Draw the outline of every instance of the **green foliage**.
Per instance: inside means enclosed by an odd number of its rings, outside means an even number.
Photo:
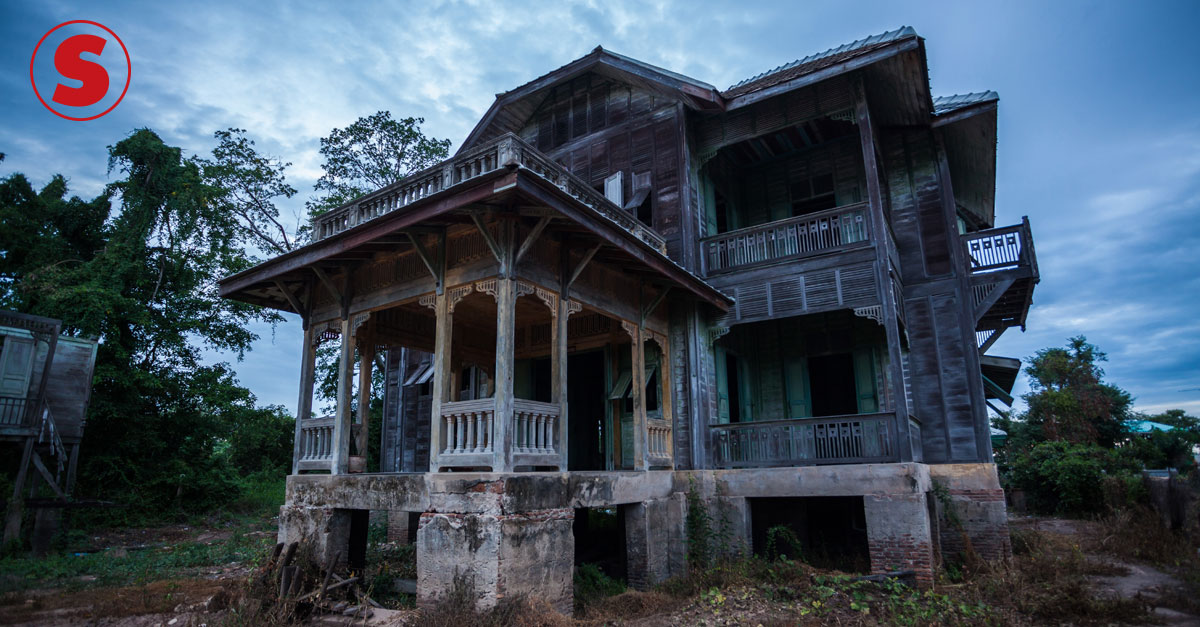
[[[279,211],[275,203],[279,198],[292,198],[298,191],[286,182],[285,170],[292,164],[282,162],[275,158],[258,154],[251,139],[247,138],[243,129],[232,128],[214,133],[219,145],[212,151],[213,159],[200,161],[206,180],[220,191],[215,197],[223,209],[238,217],[245,230],[248,242],[260,250],[273,255],[285,253],[297,246],[297,236],[294,229],[290,230],[281,222]]]
[[[802,559],[802,544],[798,536],[790,527],[783,525],[777,525],[770,528],[767,533],[766,556],[768,560],[787,559],[798,560]]]
[[[0,559],[0,593],[31,588],[65,587],[75,589],[91,586],[114,586],[145,583],[180,575],[185,570],[201,567],[226,565],[232,562],[252,564],[262,557],[274,542],[274,536],[270,534],[249,534],[250,527],[232,532],[226,540],[213,543],[191,542],[124,552],[113,550],[83,554],[63,553],[42,558],[10,557]]]
[[[1064,440],[1071,443],[1096,444],[1109,449],[1126,437],[1125,422],[1129,417],[1133,397],[1118,387],[1102,382],[1103,371],[1097,364],[1108,357],[1082,335],[1070,339],[1066,348],[1049,348],[1038,351],[1025,370],[1031,380],[1031,392],[1023,397],[1029,406],[1023,420],[1030,433],[1015,436],[1033,441],[1050,440]]]
[[[307,203],[311,214],[318,215],[370,192],[399,181],[410,174],[431,166],[447,158],[451,141],[425,137],[420,128],[425,119],[412,117],[394,120],[389,112],[381,111],[369,116],[360,118],[346,128],[334,128],[329,135],[320,140],[324,173],[315,186],[316,191],[323,194]]]
[[[257,408],[254,397],[237,383],[228,364],[204,365],[204,350],[243,354],[257,337],[248,328],[253,321],[276,323],[281,317],[256,306],[218,298],[217,279],[248,268],[256,262],[247,251],[259,245],[254,223],[240,211],[254,200],[237,194],[231,180],[253,178],[257,166],[268,187],[281,192],[282,170],[256,158],[241,131],[226,132],[212,162],[189,157],[143,128],[109,148],[109,168],[120,176],[92,201],[67,197],[66,179],[58,176],[36,194],[26,178],[17,173],[0,181],[0,307],[62,319],[66,334],[100,338],[76,494],[126,503],[129,508],[83,513],[77,522],[139,523],[211,511],[240,494],[241,477],[260,470],[282,472],[290,465],[290,419],[280,407]]]
[[[573,578],[575,606],[578,611],[595,604],[599,600],[619,594],[625,591],[626,587],[622,581],[610,577],[593,564],[585,563],[576,567]]]
[[[1137,466],[1113,450],[1090,444],[1074,444],[1062,441],[1052,441],[1037,444],[1014,460],[1011,477],[1013,485],[1025,490],[1028,506],[1036,512],[1079,515],[1104,511],[1106,500],[1104,489],[1105,478],[1136,472]]]
[[[687,560],[692,569],[704,569],[709,567],[713,560],[713,547],[712,520],[707,507],[700,494],[694,478],[689,477],[690,484],[686,498],[687,506],[687,513],[685,519],[685,528],[687,536]]]

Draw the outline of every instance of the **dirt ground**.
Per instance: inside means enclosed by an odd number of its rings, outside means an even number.
[[[251,568],[243,563],[191,569],[185,576],[116,587],[89,586],[86,576],[69,588],[31,589],[0,595],[0,625],[85,625],[193,627],[234,622],[228,608],[230,592],[243,585]],[[723,589],[722,610],[714,615],[712,599],[677,600],[662,595],[662,606],[628,623],[639,625],[742,625],[789,624],[795,608],[782,607],[756,595],[753,589]],[[1087,559],[1106,563],[1113,574],[1090,578],[1097,593],[1128,598],[1140,597],[1154,607],[1155,617],[1165,625],[1200,625],[1200,617],[1172,608],[1170,600],[1187,590],[1172,574],[1149,565],[1098,554],[1085,553]],[[100,533],[90,537],[95,549],[143,550],[185,542],[212,542],[225,540],[233,531],[226,529],[204,529],[181,525],[148,529],[133,529]],[[1009,523],[1014,530],[1033,530],[1075,539],[1099,532],[1093,522],[1047,518],[1013,517]],[[310,621],[314,625],[415,625],[416,611],[375,609],[370,616],[324,616]]]

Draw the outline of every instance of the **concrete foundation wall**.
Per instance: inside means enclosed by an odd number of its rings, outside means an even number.
[[[621,506],[624,516],[627,576],[630,586],[642,589],[686,572],[688,492],[694,489],[718,528],[725,532],[724,549],[748,553],[751,547],[752,521],[747,499],[831,496],[863,497],[872,571],[915,570],[920,583],[932,582],[938,544],[955,548],[963,543],[931,516],[933,479],[945,484],[978,552],[989,558],[1009,555],[1004,505],[994,466],[974,464],[941,466],[908,463],[707,471],[591,472],[498,474],[486,473],[301,475],[288,478],[287,503],[281,510],[279,541],[308,541],[321,561],[349,546],[351,510],[389,510],[389,537],[406,534],[407,512],[422,512],[417,537],[418,604],[433,605],[454,588],[456,576],[470,585],[479,607],[488,608],[510,594],[540,597],[565,613],[571,611],[575,544],[573,522],[575,509]]]

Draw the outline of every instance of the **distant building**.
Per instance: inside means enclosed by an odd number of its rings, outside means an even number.
[[[7,496],[4,543],[20,538],[26,507],[33,505],[34,518],[32,542],[35,553],[44,553],[58,526],[62,509],[68,502],[74,486],[79,452],[92,385],[92,376],[98,344],[95,340],[60,335],[62,324],[59,320],[0,310],[0,446],[19,461],[12,479],[12,493]],[[41,497],[45,491],[53,496]]]
[[[416,523],[419,603],[431,603],[460,571],[470,574],[484,606],[503,594],[530,593],[570,609],[572,564],[601,555],[636,587],[684,572],[686,498],[692,486],[745,544],[759,550],[770,525],[790,524],[807,544],[875,572],[911,570],[927,584],[941,553],[962,548],[962,534],[940,528],[932,482],[945,483],[976,551],[993,559],[1009,554],[1004,502],[993,464],[986,404],[992,398],[1007,400],[1020,362],[983,355],[1006,329],[1024,325],[1038,273],[1029,223],[994,227],[997,95],[991,92],[936,98],[930,93],[923,39],[904,27],[792,62],[723,90],[600,48],[498,97],[452,159],[314,219],[314,242],[221,282],[223,296],[301,314],[306,328],[294,470],[281,520],[280,539],[314,541],[320,550],[362,560],[368,510],[390,510],[398,527]],[[381,467],[362,475],[372,358],[382,352],[386,366]],[[314,352],[325,341],[342,348],[337,412],[313,416]],[[593,527],[586,509],[617,512],[616,534]]]

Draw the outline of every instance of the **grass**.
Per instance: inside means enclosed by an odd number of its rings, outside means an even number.
[[[272,534],[251,535],[255,528],[247,526],[235,530],[225,539],[210,543],[192,541],[166,546],[129,551],[109,550],[86,554],[62,553],[39,558],[16,556],[0,559],[0,594],[34,588],[60,588],[77,589],[100,586],[118,586],[144,583],[187,576],[195,569],[233,564],[254,565],[275,542]]]

